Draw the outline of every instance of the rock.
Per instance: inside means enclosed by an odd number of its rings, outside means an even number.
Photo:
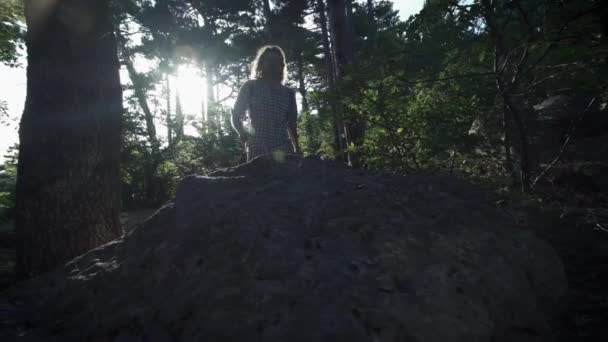
[[[567,136],[571,135],[572,143],[578,140],[592,138],[606,134],[608,130],[608,112],[602,110],[598,100],[589,108],[593,97],[581,95],[577,96],[557,95],[548,98],[534,107],[536,114],[530,128],[532,147],[540,156],[540,164],[549,161],[556,156]]]
[[[202,177],[188,177],[181,183],[174,203],[164,206],[149,220],[123,237],[75,259],[62,268],[18,285],[2,296],[18,313],[16,328],[5,325],[2,331],[3,341],[14,340],[17,332],[23,335],[19,341],[425,341],[553,341],[549,321],[559,310],[567,287],[561,263],[551,247],[528,232],[514,228],[489,195],[455,178],[440,176],[401,177],[355,170],[316,159],[289,159],[282,163],[259,157],[250,163]]]
[[[592,97],[580,95],[576,96],[557,95],[548,98],[534,107],[537,112],[536,120],[531,131],[531,138],[530,155],[536,157],[531,161],[540,174],[548,165],[553,165],[544,180],[545,191],[555,191],[555,186],[562,190],[567,198],[588,197],[596,199],[600,195],[608,190],[608,179],[606,171],[608,167],[608,113],[605,105],[596,100],[590,107]],[[565,141],[569,137],[568,142],[562,152]],[[551,163],[559,156],[558,163]]]

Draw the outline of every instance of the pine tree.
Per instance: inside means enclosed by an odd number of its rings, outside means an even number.
[[[19,238],[17,268],[22,277],[46,271],[121,235],[120,214],[120,180],[119,173],[121,116],[123,111],[116,44],[108,0],[67,0],[51,3],[29,0],[25,2],[28,35],[26,41],[28,53],[28,79],[26,103],[21,122],[18,173],[16,196],[16,226]]]

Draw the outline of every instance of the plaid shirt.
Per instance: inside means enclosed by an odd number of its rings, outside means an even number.
[[[244,125],[249,137],[246,148],[248,161],[257,156],[278,153],[293,153],[293,147],[290,141],[287,128],[289,122],[297,121],[297,108],[294,91],[280,84],[263,80],[249,80],[240,89],[234,108],[233,115],[242,122],[246,120],[246,113],[248,113],[249,125]]]

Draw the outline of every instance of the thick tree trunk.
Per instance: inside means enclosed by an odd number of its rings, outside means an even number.
[[[350,6],[346,5],[350,0],[328,0],[328,6],[330,18],[330,24],[333,46],[333,55],[334,53],[337,68],[336,72],[337,78],[341,78],[344,75],[346,67],[353,62],[353,44],[352,29],[348,26],[352,23],[349,18],[351,16],[347,13]]]
[[[120,171],[119,166],[121,141],[122,93],[114,32],[107,0],[65,0],[51,3],[28,0],[26,4],[28,65],[27,72],[28,79],[26,103],[20,126],[20,144],[16,198],[16,224],[19,240],[17,255],[17,265],[20,276],[24,277],[46,271],[121,235],[120,214]]]

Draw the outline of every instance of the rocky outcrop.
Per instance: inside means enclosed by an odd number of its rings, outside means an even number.
[[[143,224],[121,238],[73,260],[62,269],[24,283],[4,294],[4,304],[17,314],[3,329],[3,341],[13,340],[18,332],[21,341],[425,341],[551,341],[553,337],[548,321],[561,307],[560,301],[566,290],[563,269],[553,249],[525,231],[513,227],[487,194],[455,178],[439,176],[402,177],[359,171],[316,159],[289,159],[281,163],[261,158],[250,163],[203,177],[190,177],[182,181],[174,202],[165,206]]]
[[[608,139],[608,114],[604,105],[588,96],[576,96],[556,95],[549,98],[534,107],[537,113],[532,132],[532,146],[533,154],[538,156],[537,162],[539,171],[551,166],[550,172],[546,172],[545,179],[551,185],[565,190],[566,196],[572,197],[572,192],[588,197],[596,197],[608,191],[608,150],[606,143]]]

